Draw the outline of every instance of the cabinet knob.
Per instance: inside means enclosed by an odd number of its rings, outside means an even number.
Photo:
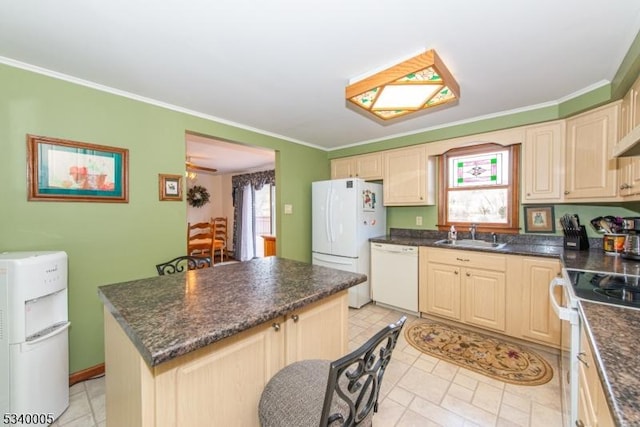
[[[576,423],[576,427],[584,427],[585,425],[583,421],[581,420],[576,420],[575,425]]]
[[[470,259],[465,259],[457,257],[456,256],[456,260],[463,262],[468,262],[469,260]]]
[[[471,277],[471,275],[468,271],[466,274],[467,277]]]
[[[300,317],[296,314],[292,315],[292,318],[294,322],[298,322],[299,318]]]
[[[564,195],[567,195],[571,192],[568,191],[564,191]]]
[[[278,322],[274,323],[273,322],[272,326],[277,333],[280,329],[281,328],[280,323],[276,323]]]
[[[529,197],[531,196],[531,193],[529,193],[525,194]]]
[[[455,272],[454,270],[454,274],[457,275],[460,273],[456,270]]]
[[[621,189],[619,190],[623,190],[632,188],[632,186],[626,183],[622,183],[624,184],[621,184],[619,188]]]

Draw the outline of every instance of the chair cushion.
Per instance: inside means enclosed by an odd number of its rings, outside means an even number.
[[[330,361],[320,360],[305,360],[288,365],[277,373],[268,383],[263,391],[259,405],[259,413],[261,427],[307,427],[319,427],[320,420],[328,378]]]

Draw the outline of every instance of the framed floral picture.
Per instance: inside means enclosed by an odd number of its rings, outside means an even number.
[[[128,149],[98,145],[42,136],[27,135],[28,201],[64,201],[128,203]]]
[[[183,198],[182,193],[182,176],[180,175],[159,174],[159,201],[182,201]]]

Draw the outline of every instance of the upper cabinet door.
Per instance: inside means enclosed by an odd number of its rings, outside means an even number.
[[[527,129],[525,135],[525,141],[522,147],[522,164],[523,168],[522,199],[523,203],[560,202],[563,197],[563,179],[564,149],[563,144],[564,122],[560,121],[533,127]]]
[[[354,177],[354,163],[351,157],[345,158],[331,159],[331,179],[336,179],[349,178]]]
[[[366,180],[383,180],[383,159],[382,152],[367,154],[335,159],[331,159],[331,178],[336,179],[357,177]]]
[[[565,178],[566,182],[565,199],[602,199],[617,198],[617,159],[612,157],[612,151],[618,136],[618,118],[620,103],[619,101],[567,120],[566,158]]]
[[[357,177],[367,180],[383,180],[383,159],[382,152],[378,152],[357,156],[355,158],[355,168]]]
[[[422,146],[412,147],[384,152],[384,205],[408,206],[413,205],[430,205],[435,203],[435,173],[434,160],[427,157],[426,148]]]

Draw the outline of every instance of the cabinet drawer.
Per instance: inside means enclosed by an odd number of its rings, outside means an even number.
[[[434,248],[427,248],[427,261],[464,267],[470,267],[479,268],[487,270],[500,271],[506,271],[506,259],[505,255],[491,254],[475,251]]]

